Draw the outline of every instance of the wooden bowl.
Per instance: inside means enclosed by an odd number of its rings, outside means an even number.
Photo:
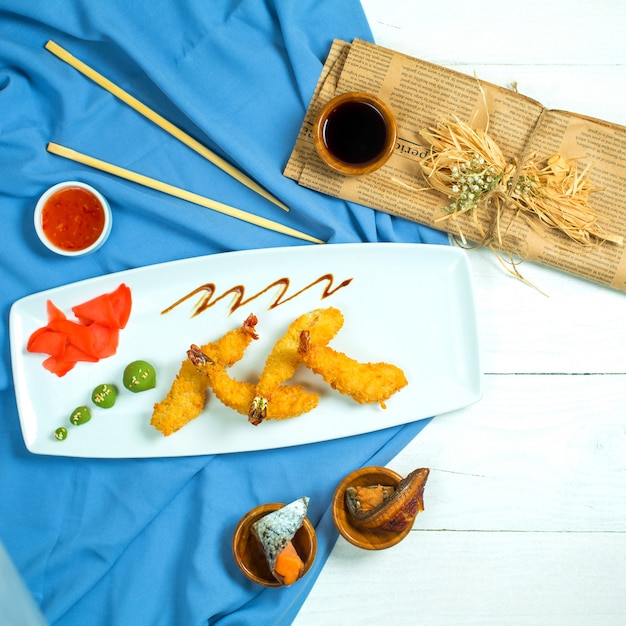
[[[232,549],[235,561],[244,575],[257,584],[269,587],[280,587],[285,586],[271,574],[268,563],[260,543],[252,531],[252,525],[262,517],[284,506],[282,503],[269,503],[258,506],[246,513],[237,524],[232,541]],[[305,518],[302,526],[297,532],[292,541],[297,552],[304,563],[304,570],[300,580],[309,571],[316,557],[317,541],[315,530],[309,519]]]
[[[345,493],[347,488],[353,486],[383,485],[397,487],[402,478],[399,474],[385,467],[371,466],[357,470],[346,476],[338,486],[335,492],[332,503],[332,512],[335,525],[340,534],[349,542],[360,548],[370,550],[380,550],[388,548],[400,542],[411,530],[410,526],[399,532],[372,529],[360,528],[358,524],[353,522],[345,502]]]
[[[383,166],[394,152],[397,140],[397,124],[392,111],[386,103],[374,95],[361,92],[348,92],[335,97],[324,106],[317,116],[314,125],[314,146],[321,159],[332,169],[345,175],[362,175],[370,173]]]

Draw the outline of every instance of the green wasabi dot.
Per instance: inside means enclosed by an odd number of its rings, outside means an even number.
[[[101,384],[94,389],[91,397],[94,404],[102,408],[110,408],[115,404],[117,395],[117,389],[114,385],[106,384]]]
[[[55,431],[54,435],[57,440],[61,441],[66,439],[68,434],[68,430],[64,427],[60,427],[55,430]]]
[[[140,392],[156,387],[156,372],[153,366],[145,360],[136,360],[127,365],[123,374],[123,385],[132,392]]]
[[[71,413],[70,418],[70,422],[74,425],[81,425],[87,422],[91,419],[91,412],[87,406],[79,406]]]

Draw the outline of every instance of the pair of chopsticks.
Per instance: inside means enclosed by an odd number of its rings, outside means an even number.
[[[112,82],[78,59],[56,43],[50,40],[45,45],[46,49],[141,114],[243,184],[285,211],[289,211],[288,207],[253,180],[179,128]],[[129,170],[106,162],[55,143],[50,142],[46,148],[49,152],[179,198],[264,228],[314,243],[326,243],[321,240],[276,222],[244,211]]]

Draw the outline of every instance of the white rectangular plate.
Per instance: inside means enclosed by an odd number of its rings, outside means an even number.
[[[237,452],[290,446],[355,435],[415,421],[457,409],[479,400],[483,390],[471,277],[466,254],[458,248],[432,245],[370,243],[296,247],[225,253],[155,265],[112,274],[37,293],[15,302],[10,312],[10,334],[13,374],[22,432],[27,447],[32,453],[84,457],[163,457]],[[258,340],[252,343],[241,360],[231,368],[233,377],[255,382],[274,343],[296,317],[311,310],[331,306],[341,309],[346,323],[329,345],[362,362],[392,362],[403,369],[410,384],[388,399],[387,408],[359,404],[331,389],[319,376],[302,367],[292,380],[320,393],[319,407],[304,415],[283,421],[266,421],[255,427],[245,417],[227,408],[209,393],[203,413],[177,432],[166,438],[150,425],[152,406],[165,396],[191,343],[204,344],[241,325],[250,312],[258,316]],[[46,324],[46,302],[49,298],[72,319],[71,307],[115,288],[123,281],[132,289],[133,305],[129,323],[121,333],[117,354],[97,363],[81,363],[60,379],[43,368],[44,355],[28,353],[24,348],[32,331]],[[122,373],[127,363],[141,358],[151,362],[157,370],[157,388],[134,394],[122,387]],[[92,406],[91,390],[100,383],[115,383],[119,391],[116,404],[108,410]],[[195,289],[209,283],[214,283],[213,305],[193,315],[202,293],[183,301],[167,313],[162,312]],[[75,406],[91,405],[93,417],[84,425],[72,426],[68,419]],[[332,289],[351,278],[351,283],[324,297],[327,280],[306,288],[326,273],[332,275]],[[218,297],[239,284],[248,303],[231,312],[237,294]],[[290,280],[280,306],[271,306],[280,294],[281,286],[264,289],[282,277]],[[57,442],[53,433],[58,426],[67,426],[68,439]]]

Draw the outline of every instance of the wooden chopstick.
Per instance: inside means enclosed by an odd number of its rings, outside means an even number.
[[[314,243],[323,244],[324,241],[273,221],[244,211],[160,181],[76,151],[53,142],[49,142],[47,146],[49,152],[86,165],[99,170],[125,179],[216,211],[255,225],[274,231]]]
[[[205,158],[246,186],[284,210],[289,211],[288,207],[253,180],[218,155],[214,153],[184,131],[167,120],[146,105],[74,56],[62,47],[50,39],[45,45],[46,49],[118,98]]]

